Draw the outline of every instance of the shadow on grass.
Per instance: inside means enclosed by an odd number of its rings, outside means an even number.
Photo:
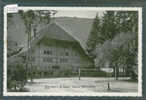
[[[25,88],[20,89],[17,90],[13,89],[7,91],[9,92],[29,92],[29,90]]]
[[[107,92],[122,92],[120,90],[110,89],[108,90],[107,88]]]
[[[137,83],[138,81],[139,80],[130,79],[128,80],[121,80],[124,81],[129,82],[133,82]]]

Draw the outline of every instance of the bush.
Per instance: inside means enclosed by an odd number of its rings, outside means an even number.
[[[107,73],[103,71],[86,71],[82,72],[81,70],[81,76],[84,77],[106,77],[107,75]]]
[[[9,91],[15,91],[22,90],[23,89],[26,82],[26,71],[24,67],[25,66],[19,65],[21,64],[18,64],[14,65],[8,65],[7,70],[7,86]]]

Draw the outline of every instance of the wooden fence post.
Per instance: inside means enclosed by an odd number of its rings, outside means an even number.
[[[79,67],[78,71],[79,81],[80,79],[80,69]]]

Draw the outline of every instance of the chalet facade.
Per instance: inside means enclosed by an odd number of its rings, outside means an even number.
[[[53,23],[48,26],[44,28],[38,32],[39,36],[35,37],[36,38],[32,41],[30,50],[29,55],[31,59],[30,58],[29,63],[34,72],[34,74],[38,74],[39,71],[42,74],[46,74],[49,76],[53,76],[51,75],[57,76],[57,74],[61,76],[71,75],[77,73],[78,69],[81,68],[88,68],[93,67],[93,62],[86,54],[84,50],[81,46],[79,42],[72,36],[62,28],[62,27],[55,23]]]

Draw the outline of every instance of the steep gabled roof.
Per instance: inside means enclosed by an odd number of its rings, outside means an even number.
[[[70,41],[77,41],[72,37],[63,29],[58,25],[56,24],[58,23],[51,23],[51,24],[38,32],[38,34],[44,34],[48,36],[49,38],[61,40]]]
[[[49,25],[42,29],[37,33],[39,35],[32,41],[31,46],[32,49],[34,45],[35,46],[43,37],[47,37],[51,39],[60,40],[72,42],[75,42],[79,44],[80,48],[81,50],[82,48],[82,52],[83,51],[85,55],[87,55],[85,50],[81,44],[80,40],[65,30],[65,28],[54,22],[54,23],[49,24]]]
[[[92,27],[93,19],[82,18],[70,17],[57,17],[56,19],[55,17],[55,22],[68,32],[72,36],[77,40],[79,41],[81,46],[82,46],[82,48],[86,49],[86,43],[88,39],[88,37],[90,33]]]
[[[33,46],[41,39],[45,36],[51,38],[51,39],[62,40],[72,42],[77,42],[77,40],[75,39],[68,33],[56,23],[53,23],[49,24],[49,25],[42,29],[37,33],[38,35],[39,36],[35,37],[36,38],[32,41],[31,46]]]
[[[56,23],[52,23],[50,24],[44,28],[40,30],[37,34],[38,34],[37,38],[36,36],[34,40],[32,40],[31,44],[31,48],[32,48],[36,45],[37,45],[38,42],[42,39],[44,38],[42,37],[47,37],[51,39],[60,40],[71,42],[74,42],[78,44],[81,51],[82,49],[83,52],[88,58],[89,59],[91,60],[88,56],[85,50],[81,44],[80,40],[78,39],[74,36],[72,35],[74,34],[71,34],[65,30],[65,28]]]

